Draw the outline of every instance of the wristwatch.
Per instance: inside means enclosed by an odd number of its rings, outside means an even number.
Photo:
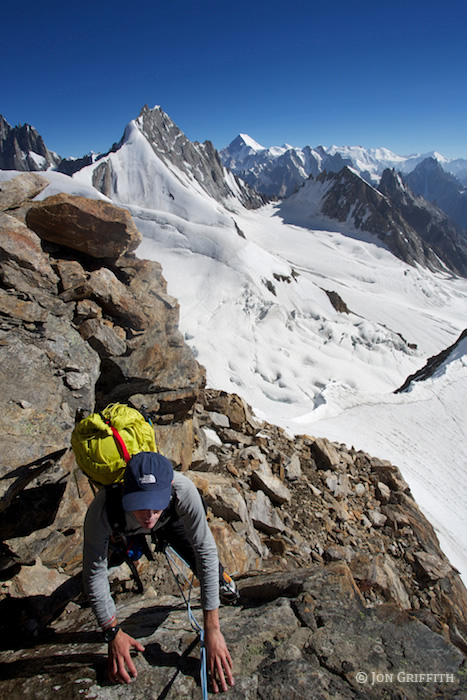
[[[109,643],[114,640],[120,628],[121,627],[117,624],[116,626],[110,627],[103,630],[103,635],[104,641]]]

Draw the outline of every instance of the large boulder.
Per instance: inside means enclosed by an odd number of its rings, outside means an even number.
[[[26,224],[43,239],[79,251],[95,258],[116,259],[124,253],[135,250],[143,239],[127,210],[101,200],[92,200],[82,197],[61,193],[47,198],[31,207],[26,216]]]

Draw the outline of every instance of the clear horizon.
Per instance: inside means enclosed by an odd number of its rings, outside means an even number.
[[[328,6],[301,0],[286,8],[276,0],[238,1],[234,10],[230,4],[217,0],[174,0],[170,5],[144,0],[132,9],[120,0],[91,3],[85,0],[75,7],[52,0],[37,11],[37,5],[27,0],[20,5],[7,5],[2,11],[2,49],[4,71],[0,112],[11,126],[27,123],[35,127],[49,148],[64,157],[107,151],[121,137],[127,123],[137,117],[142,107],[160,105],[192,142],[210,140],[218,150],[228,145],[239,133],[245,133],[264,146],[360,145],[366,148],[386,148],[400,155],[437,151],[448,158],[467,158],[465,73],[467,46],[465,39],[467,5],[459,0],[428,3],[417,0],[408,3],[397,0],[386,6],[363,0],[350,5],[340,0]]]

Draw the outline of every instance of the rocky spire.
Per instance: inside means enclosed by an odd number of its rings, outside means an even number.
[[[0,117],[0,170],[37,171],[46,170],[51,166],[56,166],[61,159],[54,153],[48,150],[43,140],[34,127],[27,124],[11,127],[1,114]]]

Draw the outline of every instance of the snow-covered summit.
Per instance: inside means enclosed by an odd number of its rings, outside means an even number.
[[[260,151],[265,149],[265,147],[260,144],[250,137],[249,135],[241,133],[238,138],[242,140],[245,145],[254,151]]]
[[[249,159],[264,151],[266,149],[246,134],[239,134],[231,143],[227,149],[223,149],[219,154],[224,165],[235,172]]]

